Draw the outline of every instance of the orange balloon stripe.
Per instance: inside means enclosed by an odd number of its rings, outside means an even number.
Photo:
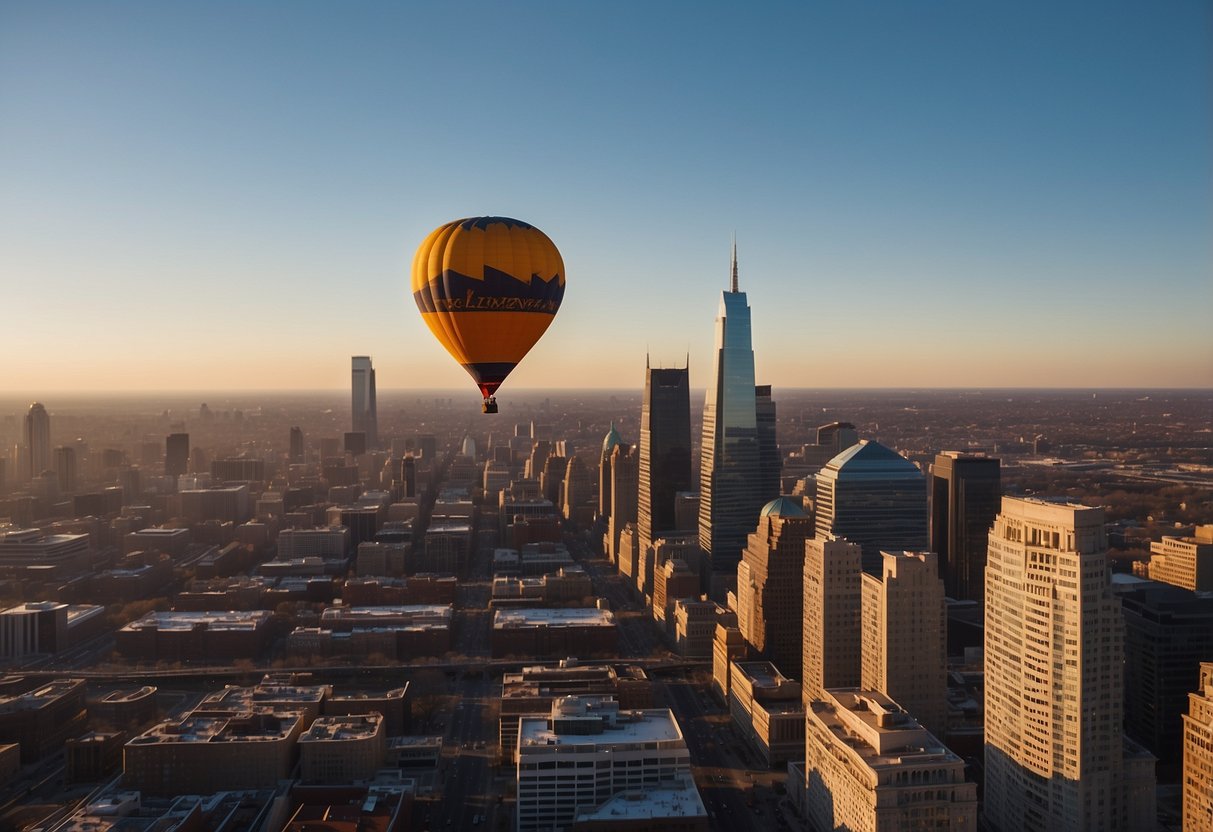
[[[542,313],[512,312],[440,312],[422,314],[423,319],[441,343],[460,364],[479,363],[518,363],[545,332],[555,316]],[[445,338],[443,322],[439,318],[448,318],[447,325],[461,328],[466,340],[466,352],[463,343],[454,343]]]

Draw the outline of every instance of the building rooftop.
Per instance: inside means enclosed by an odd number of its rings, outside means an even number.
[[[493,629],[507,629],[549,627],[585,627],[589,626],[606,627],[615,626],[615,617],[611,611],[597,608],[519,608],[497,610],[493,619]]]
[[[761,510],[760,517],[774,516],[783,517],[806,517],[807,515],[800,501],[789,497],[781,496],[767,503]]]
[[[0,713],[30,710],[37,710],[47,706],[58,699],[79,689],[83,689],[84,681],[80,679],[56,679],[33,690],[13,696],[0,696]]]
[[[300,743],[335,742],[369,739],[383,732],[384,717],[376,711],[368,714],[356,715],[322,716],[315,719],[309,730],[300,737]]]
[[[614,795],[596,808],[577,813],[576,823],[658,820],[662,818],[694,818],[707,816],[706,808],[690,776],[685,774],[675,780],[667,781],[639,790],[624,791]]]
[[[145,745],[161,743],[202,743],[261,742],[286,740],[295,730],[304,716],[300,712],[277,712],[273,713],[247,713],[222,717],[190,716],[178,721],[165,721],[129,741],[127,745]]]
[[[551,717],[520,717],[519,749],[566,746],[607,745],[656,742],[682,742],[684,737],[671,709],[652,709],[632,711],[618,711],[616,702],[600,697],[564,697],[553,702]],[[601,729],[598,733],[565,732],[553,727],[556,723],[566,721],[570,723],[592,720],[596,718],[600,721]]]
[[[252,611],[208,611],[200,612],[178,611],[153,611],[146,614],[141,618],[122,627],[123,631],[139,631],[153,628],[162,631],[187,631],[203,626],[210,630],[238,631],[243,630],[255,630],[267,623],[272,615],[269,611],[261,610]]]
[[[959,758],[892,700],[878,691],[855,688],[836,688],[825,691],[825,699],[811,702],[811,713],[822,721],[840,743],[849,746],[869,768],[933,762],[962,763]]]

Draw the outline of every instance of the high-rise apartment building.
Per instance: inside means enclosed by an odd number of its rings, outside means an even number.
[[[722,597],[735,580],[737,565],[748,534],[753,529],[759,512],[766,501],[762,492],[754,362],[751,333],[751,319],[746,294],[739,291],[736,252],[734,244],[731,287],[722,293],[715,331],[715,354],[705,402],[701,448],[699,537],[710,579],[707,589],[717,597]]]
[[[688,369],[653,369],[646,360],[646,383],[642,406],[638,464],[637,545],[638,555],[642,556],[654,539],[676,529],[675,510],[675,494],[691,488],[691,443]],[[651,593],[652,575],[650,571],[641,578],[646,592]]]
[[[864,570],[876,574],[881,570],[881,551],[922,551],[928,549],[928,515],[925,477],[915,465],[894,451],[875,441],[862,440],[831,460],[816,476],[816,527],[818,537],[833,534],[862,546]]]
[[[1189,712],[1183,716],[1183,829],[1187,832],[1213,832],[1213,662],[1202,662],[1200,666],[1199,683],[1196,692],[1189,694]]]
[[[823,697],[827,688],[859,686],[861,678],[861,546],[843,539],[827,536],[806,540],[803,575],[803,597],[804,615],[802,631],[802,669],[803,677],[802,692],[806,703]]]
[[[937,737],[945,736],[947,728],[946,612],[943,583],[938,577],[935,553],[884,552],[879,576],[866,573],[862,575],[862,611],[861,616],[862,688],[881,691],[911,714],[918,723]]]
[[[610,516],[612,494],[611,489],[611,475],[610,462],[613,449],[617,446],[623,444],[622,437],[618,432],[613,422],[611,422],[610,429],[604,438],[599,459],[599,491],[598,514],[602,519]]]
[[[23,438],[27,454],[26,460],[27,464],[25,474],[29,479],[33,479],[51,468],[51,443],[49,414],[43,404],[36,402],[31,404],[24,418]]]
[[[1138,830],[1131,813],[1152,802],[1153,785],[1141,789],[1141,767],[1126,759],[1122,732],[1123,672],[1123,625],[1119,600],[1111,593],[1103,509],[1027,498],[1004,498],[989,537],[985,600],[985,823],[1001,832],[1069,830]]]
[[[166,476],[175,478],[188,472],[190,456],[190,441],[188,433],[173,433],[166,436],[164,472]]]
[[[791,678],[801,679],[803,609],[803,579],[806,539],[812,536],[814,525],[798,501],[788,498],[777,498],[762,508],[756,531],[750,533],[737,568],[737,611],[739,627],[748,644]]]
[[[351,393],[352,433],[364,433],[367,449],[378,448],[378,428],[375,373],[370,356],[353,356],[352,360],[352,380]]]
[[[931,468],[930,548],[938,557],[946,592],[951,598],[981,601],[984,593],[984,573],[988,532],[999,509],[1001,496],[1000,461],[996,458],[949,451],[938,454]]]

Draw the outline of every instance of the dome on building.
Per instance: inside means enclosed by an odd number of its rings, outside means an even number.
[[[623,444],[622,438],[612,421],[610,425],[610,429],[603,441],[602,449],[604,454],[608,453],[615,447]]]
[[[808,515],[799,501],[788,497],[781,496],[767,503],[761,511],[760,517],[774,516],[783,517],[804,517]]]

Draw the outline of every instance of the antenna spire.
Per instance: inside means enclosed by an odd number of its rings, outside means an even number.
[[[731,291],[735,293],[739,292],[738,272],[737,251],[736,236],[734,232],[732,250],[731,273]]]

